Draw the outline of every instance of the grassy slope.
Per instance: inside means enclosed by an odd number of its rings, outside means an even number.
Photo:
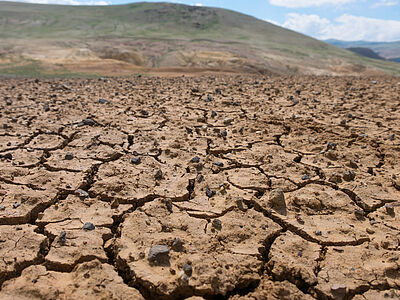
[[[277,52],[291,58],[322,62],[330,58],[340,58],[350,62],[372,66],[393,73],[400,74],[400,68],[392,63],[366,59],[349,52],[300,34],[242,14],[227,10],[214,8],[188,6],[164,3],[141,3],[113,6],[72,6],[46,5],[6,2],[0,2],[0,38],[5,45],[8,39],[51,39],[56,40],[104,38],[134,38],[138,37],[158,40],[162,39],[190,41],[208,40],[228,43],[237,43],[244,48],[248,47],[264,53]]]

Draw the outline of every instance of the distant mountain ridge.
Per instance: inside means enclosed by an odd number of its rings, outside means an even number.
[[[362,47],[351,47],[347,48],[344,49],[346,49],[353,52],[368,58],[384,60],[384,58],[380,56],[375,52],[372,50],[368,48]]]
[[[343,48],[367,48],[377,53],[381,57],[385,59],[393,61],[398,62],[400,61],[400,41],[390,42],[380,42],[358,41],[342,41],[333,39],[329,39],[324,41],[335,46]]]
[[[0,2],[0,74],[36,74],[83,73],[120,75],[153,71],[161,72],[173,70],[195,72],[205,71],[220,72],[245,72],[267,74],[302,74],[335,75],[368,74],[384,73],[400,75],[400,66],[390,62],[364,58],[347,51],[298,33],[234,11],[217,8],[191,6],[168,3],[148,3],[144,2],[122,5],[98,6],[75,6],[34,4],[15,2]]]

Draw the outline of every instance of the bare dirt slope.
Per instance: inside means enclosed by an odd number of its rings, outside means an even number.
[[[383,299],[400,297],[399,249],[400,179],[400,84],[397,78],[374,78],[213,76],[194,77],[109,79],[93,80],[1,80],[0,85],[0,261],[0,299],[197,299]]]

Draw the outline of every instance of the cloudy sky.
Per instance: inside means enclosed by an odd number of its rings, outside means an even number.
[[[200,5],[226,8],[242,12],[287,28],[321,39],[336,39],[350,41],[360,40],[373,41],[400,41],[400,0],[175,0],[170,2],[181,3],[191,5]],[[102,5],[120,4],[141,1],[127,0],[23,0],[27,2],[69,4],[79,5],[79,4]],[[153,2],[166,1],[164,0],[152,1]]]

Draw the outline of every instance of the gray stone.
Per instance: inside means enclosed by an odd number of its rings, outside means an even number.
[[[170,251],[167,245],[156,245],[152,247],[151,248],[148,255],[148,260],[150,263],[159,264],[164,264],[168,262],[169,258],[168,256]]]
[[[90,222],[86,222],[83,227],[84,230],[86,231],[90,231],[95,229],[95,225],[94,224]]]
[[[88,192],[85,191],[81,189],[76,189],[78,190],[75,190],[74,194],[80,198],[83,199],[88,198],[89,196]]]
[[[183,270],[186,275],[190,277],[192,275],[193,271],[193,269],[191,265],[187,264],[186,263],[183,267]]]
[[[286,206],[284,193],[282,189],[278,188],[271,191],[269,197],[269,202],[270,206],[274,208],[278,207],[284,207]]]

